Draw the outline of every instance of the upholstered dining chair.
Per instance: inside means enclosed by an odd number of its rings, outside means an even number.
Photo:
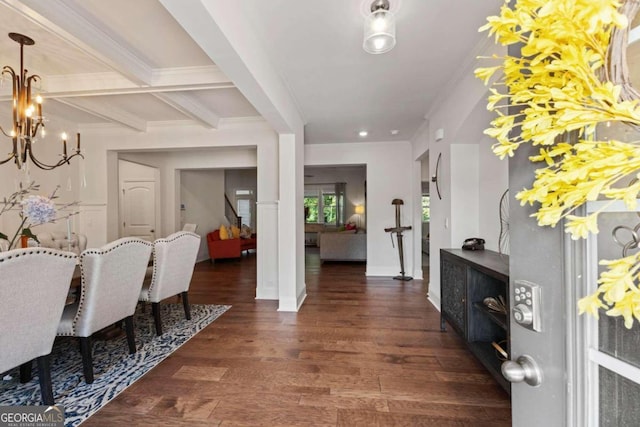
[[[72,233],[70,237],[64,232],[43,232],[36,235],[39,241],[39,246],[58,249],[75,253],[78,255],[87,248],[87,236],[83,234]]]
[[[20,365],[21,382],[26,382],[30,379],[32,360],[37,359],[38,373],[43,403],[47,405],[54,405],[49,358],[56,335],[56,329],[64,307],[77,259],[75,254],[47,248],[27,248],[0,252],[0,330],[0,373]]]
[[[149,283],[145,283],[140,294],[139,300],[145,302],[151,302],[157,335],[163,335],[159,303],[164,299],[176,295],[181,295],[186,319],[191,320],[188,298],[188,292],[200,243],[200,236],[194,233],[181,231],[154,241],[153,261],[153,273]]]
[[[94,383],[92,355],[91,337],[95,332],[124,319],[129,350],[130,355],[136,352],[135,340],[133,328],[133,316],[137,303],[138,296],[142,287],[147,266],[151,256],[152,244],[139,238],[128,237],[122,238],[96,249],[86,249],[80,256],[81,278],[81,288],[79,301],[65,307],[57,332],[59,336],[74,336],[79,338],[82,356],[84,377],[87,383]]]
[[[197,224],[191,223],[185,223],[183,227],[182,231],[186,231],[195,233],[197,229]]]

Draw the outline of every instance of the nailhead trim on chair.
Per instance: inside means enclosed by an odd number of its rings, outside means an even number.
[[[49,254],[66,258],[79,258],[76,254],[51,248],[34,248],[29,250],[13,253],[5,257],[0,258],[0,262],[14,258],[17,258],[21,256],[31,255],[43,253],[44,254]],[[15,251],[15,249],[10,251],[4,252],[7,253]],[[0,252],[0,256],[2,256],[3,252]]]
[[[2,253],[0,253],[0,262],[4,262],[5,260],[9,260],[13,258],[17,258],[21,256],[33,255],[38,254],[48,254],[65,258],[79,258],[76,254],[51,248],[46,248],[38,247],[33,249],[23,250],[17,249],[20,253],[12,253],[8,256],[2,258]],[[16,250],[14,250],[7,252],[12,252]]]
[[[155,246],[156,243],[161,242],[166,243],[174,241],[184,237],[189,236],[194,237],[200,239],[200,236],[196,233],[184,231],[174,233],[176,234],[170,239],[163,238],[157,239],[154,243],[153,259],[154,259],[151,282],[147,292],[150,296],[151,291],[156,283],[156,267],[158,264],[156,257]]]
[[[82,252],[80,256],[81,282],[81,295],[76,314],[72,323],[72,332],[69,334],[59,334],[62,336],[75,336],[75,331],[77,320],[82,313],[84,306],[86,287],[82,285],[86,282],[85,273],[83,266],[83,259],[86,255],[95,254],[99,255],[108,253],[122,246],[134,243],[142,243],[151,246],[153,245],[149,242],[138,238],[124,238],[122,242],[106,250],[98,249],[88,249]]]

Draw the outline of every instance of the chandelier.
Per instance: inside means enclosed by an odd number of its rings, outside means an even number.
[[[23,49],[25,45],[30,46],[35,44],[34,40],[27,36],[16,33],[9,33],[9,37],[20,45],[20,69],[18,74],[9,66],[4,66],[2,70],[2,77],[9,73],[12,80],[12,130],[8,133],[0,125],[0,131],[6,136],[12,139],[13,146],[12,151],[6,159],[0,161],[0,165],[13,160],[20,170],[30,161],[40,169],[51,170],[68,163],[71,159],[77,156],[84,158],[80,151],[80,133],[77,134],[77,144],[74,154],[68,155],[67,149],[66,134],[62,134],[63,148],[62,158],[55,164],[44,163],[36,158],[33,152],[33,146],[39,130],[43,139],[45,135],[44,120],[42,113],[42,97],[38,94],[33,100],[31,92],[33,84],[41,78],[37,75],[28,76],[28,72],[23,66]]]

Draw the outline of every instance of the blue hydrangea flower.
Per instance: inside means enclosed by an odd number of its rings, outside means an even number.
[[[37,225],[47,223],[56,219],[56,211],[54,202],[49,198],[37,195],[30,195],[21,202],[23,208],[22,212],[24,217],[27,218],[31,225]]]

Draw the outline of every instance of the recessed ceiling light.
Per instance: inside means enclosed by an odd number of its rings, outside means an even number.
[[[399,130],[395,129],[390,131],[391,135],[397,135],[399,132]]]
[[[364,130],[360,131],[359,131],[358,135],[361,137],[365,137],[368,136],[368,132]]]

